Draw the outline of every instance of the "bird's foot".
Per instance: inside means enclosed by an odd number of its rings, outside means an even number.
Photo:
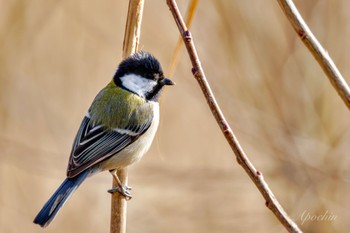
[[[113,193],[117,191],[121,194],[127,199],[125,200],[129,200],[133,197],[132,196],[130,192],[131,189],[132,191],[132,188],[128,186],[124,185],[120,187],[118,186],[117,186],[113,188],[108,190],[108,192],[112,194]]]

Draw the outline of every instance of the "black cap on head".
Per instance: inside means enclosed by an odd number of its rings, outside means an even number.
[[[143,51],[140,51],[133,54],[121,62],[114,76],[114,79],[119,78],[127,74],[133,73],[149,79],[154,79],[154,74],[158,74],[163,77],[163,73],[162,68],[159,62],[154,56],[147,52]]]

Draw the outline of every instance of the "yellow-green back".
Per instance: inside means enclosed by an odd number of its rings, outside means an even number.
[[[89,112],[91,119],[94,124],[100,124],[106,127],[111,129],[116,128],[129,128],[135,126],[135,127],[144,125],[148,121],[153,117],[153,113],[152,109],[151,104],[144,99],[133,93],[123,89],[115,85],[116,84],[112,81],[104,88],[103,88],[95,98],[89,110]]]

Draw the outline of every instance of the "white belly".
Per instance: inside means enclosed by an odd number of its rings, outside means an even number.
[[[128,146],[118,153],[114,155],[110,158],[101,164],[101,170],[109,170],[121,168],[128,166],[141,159],[144,154],[148,151],[151,145],[157,130],[159,123],[159,104],[156,102],[152,102],[154,111],[154,118],[152,123],[147,131],[134,142]]]

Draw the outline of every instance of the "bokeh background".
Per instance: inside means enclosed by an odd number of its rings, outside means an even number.
[[[267,182],[285,209],[305,232],[347,232],[350,227],[350,163],[349,159],[350,123],[349,112],[313,58],[293,31],[276,1],[213,0],[200,1],[191,30],[209,82],[226,117],[252,162],[264,175]],[[109,82],[120,60],[128,1],[42,0],[7,0],[0,3],[0,232],[44,232],[31,222],[42,206],[63,180],[73,139],[83,116],[98,91]],[[161,124],[152,148],[142,161],[129,169],[129,182],[133,189],[134,198],[128,202],[127,232],[286,232],[266,206],[263,198],[239,165],[216,124],[191,73],[191,64],[184,49],[172,78],[178,84],[166,90],[161,101]],[[328,51],[350,84],[350,2],[346,0],[295,0],[296,5],[316,36]],[[45,232],[109,232],[110,195],[105,191],[111,187],[112,177],[106,172],[87,180],[76,192]],[[151,52],[160,60],[167,74],[178,37],[176,25],[164,1],[146,1],[143,20],[140,48]],[[180,10],[185,14],[188,1],[179,1]],[[308,217],[325,217],[312,221]]]

